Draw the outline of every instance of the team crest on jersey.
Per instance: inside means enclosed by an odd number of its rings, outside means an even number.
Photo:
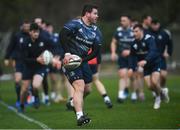
[[[130,36],[133,37],[134,36],[133,32],[130,32]]]
[[[95,38],[96,37],[96,33],[94,32],[92,32],[92,37]]]
[[[142,45],[144,47],[147,45],[143,42]]]
[[[81,27],[78,31],[82,33],[83,33],[83,31]]]
[[[160,35],[158,35],[158,39],[161,40],[162,38],[162,36]]]
[[[21,43],[23,43],[23,41],[24,41],[22,37],[19,39],[20,44]]]
[[[138,50],[137,49],[137,44],[135,44],[133,45],[134,49]]]
[[[120,33],[119,31],[118,36],[121,37],[122,35],[121,31]]]
[[[40,42],[39,46],[42,47],[44,46],[44,42]]]
[[[33,45],[30,43],[29,42],[28,47],[31,47]]]

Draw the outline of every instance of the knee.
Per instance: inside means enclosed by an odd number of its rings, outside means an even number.
[[[21,77],[19,76],[15,76],[14,81],[15,79],[15,83],[20,83],[21,79]]]
[[[77,80],[73,82],[73,86],[75,91],[82,92],[83,94],[85,87],[85,85],[83,80],[81,81],[82,80]]]
[[[40,84],[42,83],[33,81],[32,86],[37,89],[38,88],[42,85]]]

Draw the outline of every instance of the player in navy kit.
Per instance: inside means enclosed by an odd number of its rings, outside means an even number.
[[[20,52],[22,51],[21,48],[21,44],[23,44],[25,40],[29,35],[30,22],[25,20],[21,26],[20,31],[15,34],[12,38],[6,52],[5,59],[5,65],[8,65],[9,63],[9,59],[12,58],[15,60],[15,72],[14,74],[15,86],[17,98],[16,104],[17,108],[20,104],[20,95],[21,83],[20,83],[22,79],[22,74],[24,67],[21,54]]]
[[[161,71],[160,70],[161,78],[161,86],[164,93],[168,96],[168,88],[166,86],[167,70],[166,60],[171,56],[172,56],[173,49],[172,38],[171,40],[171,35],[168,31],[164,29],[160,26],[160,22],[157,20],[153,20],[151,26],[151,34],[155,39],[155,41],[157,45],[158,49],[160,53],[161,59],[161,65],[160,63]],[[169,97],[165,98],[167,99],[166,102],[169,102]]]
[[[132,70],[131,70],[133,67],[133,60],[131,56],[126,57],[122,56],[122,52],[124,49],[128,49],[130,48],[132,43],[134,39],[133,31],[132,30],[130,21],[130,17],[128,16],[121,16],[121,26],[117,28],[117,29],[112,39],[111,46],[111,57],[112,61],[115,61],[118,56],[118,61],[119,69],[118,73],[120,78],[119,80],[119,84],[118,99],[117,101],[120,103],[121,103],[125,100],[127,96],[125,94],[125,89],[127,92],[127,87],[129,87],[129,74],[131,73],[132,76]],[[132,100],[136,100],[136,94],[134,91],[131,96]],[[117,52],[116,54],[116,50],[117,48]]]
[[[25,68],[23,72],[23,79],[21,93],[21,98],[20,100],[21,104],[19,110],[21,112],[25,111],[24,110],[24,97],[26,96],[28,87],[32,79],[33,94],[36,98],[35,99],[34,105],[37,109],[39,106],[39,100],[37,91],[39,88],[43,80],[43,78],[47,73],[47,65],[44,65],[44,60],[42,56],[40,55],[46,50],[51,50],[49,51],[53,52],[53,47],[50,40],[46,37],[43,36],[40,32],[39,26],[35,23],[32,23],[30,27],[30,35],[26,40],[22,46],[22,56]]]
[[[127,49],[122,52],[122,55],[127,56],[130,54],[133,56],[137,57],[138,61],[137,65],[144,68],[144,78],[150,90],[155,92],[156,94],[154,105],[154,109],[160,109],[161,99],[162,90],[160,86],[160,60],[161,62],[160,54],[157,48],[155,41],[152,36],[148,34],[144,34],[143,28],[141,24],[138,24],[133,27],[133,30],[135,38],[135,39],[131,47],[131,51]]]
[[[97,22],[98,16],[98,10],[97,6],[91,5],[85,5],[82,11],[82,15],[81,19],[76,19],[72,20],[65,24],[63,28],[60,33],[60,41],[65,52],[65,57],[64,55],[63,63],[66,64],[68,63],[71,57],[71,53],[79,56],[83,59],[82,60],[81,66],[73,70],[68,70],[64,68],[63,69],[64,72],[74,89],[73,101],[75,110],[76,111],[77,121],[77,125],[80,126],[88,123],[91,121],[90,118],[83,114],[83,97],[85,88],[92,80],[92,74],[89,66],[87,62],[96,56],[100,47],[102,42],[102,38],[101,33],[96,25],[93,25]],[[92,48],[92,52],[88,56],[88,52],[90,48]]]

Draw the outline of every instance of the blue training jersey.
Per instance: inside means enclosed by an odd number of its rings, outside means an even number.
[[[115,34],[114,32],[114,37],[118,42],[118,52],[120,52],[120,53],[125,49],[130,49],[132,43],[134,39],[134,35],[132,29],[133,28],[128,27],[130,28],[125,29],[121,27],[118,27],[116,30]]]
[[[154,39],[151,35],[147,34],[145,34],[143,38],[140,40],[134,40],[134,41],[131,47],[131,55],[136,56],[138,60],[138,61],[145,60],[147,61],[147,65],[150,65],[154,64],[159,63],[160,59],[160,55],[158,50]]]
[[[21,48],[22,44],[24,43],[26,39],[29,35],[28,33],[21,31],[18,32],[14,35],[12,37],[9,45],[8,46],[7,51],[6,49],[5,59],[13,58],[14,59],[20,61],[22,59],[21,52],[22,51]]]
[[[172,55],[172,50],[173,52],[172,48],[173,50],[172,45],[172,40],[170,35],[163,29],[159,29],[158,31],[151,31],[151,34],[154,38],[157,45],[159,51],[161,55],[162,56],[167,46],[167,51],[170,56]]]
[[[73,19],[64,25],[64,29],[65,28],[72,32],[70,37],[69,44],[68,42],[70,53],[75,54],[81,57],[82,58],[87,57],[89,49],[92,48],[93,44],[97,44],[101,45],[102,43],[102,35],[100,31],[97,26],[93,25],[88,26],[81,20],[83,19]]]

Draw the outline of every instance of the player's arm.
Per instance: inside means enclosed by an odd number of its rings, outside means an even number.
[[[96,43],[94,44],[93,44],[91,53],[86,57],[83,59],[82,58],[82,62],[86,62],[96,57],[97,56],[99,51],[100,51],[101,45],[102,44],[98,44]]]
[[[117,41],[113,36],[111,43],[111,57],[112,61],[115,61],[117,58],[116,50],[117,48]]]
[[[11,38],[10,42],[6,50],[6,53],[4,58],[5,60],[4,61],[5,65],[9,65],[9,60],[16,45],[16,35],[13,34]]]
[[[100,52],[100,50],[103,40],[101,31],[97,28],[96,33],[96,35],[93,46],[92,45],[92,50],[90,54],[86,57],[83,59],[82,58],[82,62],[86,62],[98,56]]]
[[[159,54],[157,50],[156,44],[153,38],[152,37],[148,39],[147,44],[148,48],[149,48],[147,56],[145,58],[145,64],[151,63],[151,62],[159,56]]]
[[[167,40],[166,44],[167,42],[166,50],[166,54],[167,52],[168,56],[172,56],[173,50],[173,43],[171,33],[169,31],[165,31],[167,39],[166,42]]]

